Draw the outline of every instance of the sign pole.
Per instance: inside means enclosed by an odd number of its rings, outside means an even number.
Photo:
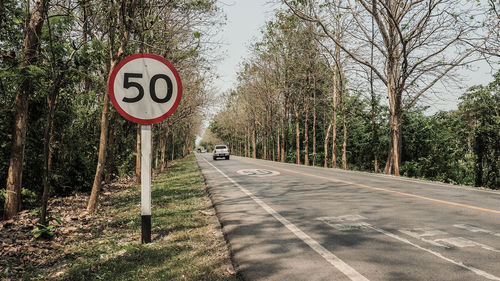
[[[141,243],[151,243],[151,124],[148,125],[141,125],[141,222]]]

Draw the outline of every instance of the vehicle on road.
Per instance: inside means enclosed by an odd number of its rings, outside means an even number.
[[[230,153],[228,147],[225,145],[216,145],[213,151],[213,160],[217,160],[217,158],[223,157],[227,160],[231,159],[230,158]]]

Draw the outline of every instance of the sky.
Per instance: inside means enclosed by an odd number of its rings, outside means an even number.
[[[222,93],[232,88],[236,82],[236,74],[239,70],[239,66],[245,58],[249,57],[249,48],[251,44],[260,38],[260,29],[264,26],[267,21],[271,19],[273,14],[273,9],[271,4],[267,4],[268,0],[222,0],[222,7],[227,17],[227,22],[222,33],[225,52],[225,58],[218,66],[218,71],[220,78],[216,81],[216,85]]]
[[[224,59],[217,64],[217,70],[219,78],[214,82],[218,93],[221,94],[236,86],[236,79],[239,68],[244,59],[249,57],[249,49],[250,45],[260,39],[261,35],[260,31],[264,27],[266,22],[272,19],[274,7],[275,9],[277,4],[270,4],[271,0],[221,0],[221,7],[224,11],[227,17],[227,24],[223,27],[222,36],[223,43],[222,50]],[[492,73],[490,67],[485,63],[480,63],[468,71],[461,71],[464,78],[464,84],[461,89],[457,87],[450,87],[438,86],[437,93],[428,92],[427,98],[421,100],[421,102],[430,107],[427,113],[432,114],[441,110],[451,110],[456,109],[459,102],[458,98],[464,93],[466,88],[474,85],[483,84],[485,85],[492,81]],[[208,126],[208,119],[204,127]],[[198,142],[201,137],[197,137]]]

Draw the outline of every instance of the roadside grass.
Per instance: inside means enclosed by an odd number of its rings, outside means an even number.
[[[91,239],[83,238],[65,247],[70,247],[70,253],[47,269],[36,269],[32,272],[27,272],[22,279],[31,280],[187,280],[239,280],[232,268],[228,252],[220,231],[218,223],[205,190],[204,180],[196,163],[195,156],[191,155],[183,159],[173,162],[165,172],[154,177],[152,187],[152,244],[140,244],[141,221],[140,216],[140,187],[133,186],[115,191],[109,200],[101,203],[99,214],[101,223],[92,227],[90,231]]]

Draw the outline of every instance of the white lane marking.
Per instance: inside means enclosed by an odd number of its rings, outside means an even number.
[[[434,241],[441,242],[461,248],[468,247],[475,247],[477,246],[489,251],[498,252],[500,253],[500,251],[496,249],[486,245],[461,237],[453,237],[449,238],[446,238],[434,240]]]
[[[402,237],[369,224],[367,222],[364,226],[367,228],[374,230],[392,238],[400,241],[427,252],[439,258],[473,272],[478,275],[488,279],[493,280],[500,281],[500,278],[491,274],[471,266],[464,265],[462,262],[459,262],[446,257],[439,253],[430,249],[425,248],[414,243]],[[442,234],[446,234],[447,233],[438,230],[434,230],[426,228],[418,228],[416,229],[424,232],[419,235],[412,232],[407,231],[414,235],[418,238],[422,240],[421,236],[430,236]],[[342,218],[348,217],[355,218],[355,217],[351,215],[336,217],[327,217],[317,218],[328,224],[328,219],[333,221],[338,220],[342,221],[341,217]],[[404,233],[401,229],[400,231]]]
[[[384,230],[373,226],[368,227],[376,231],[384,234],[392,238],[408,244],[419,249],[427,252],[446,261],[447,261],[463,268],[471,271],[482,277],[492,280],[500,281],[500,277],[495,276],[486,272],[471,266],[465,265],[461,262],[456,261],[446,257],[439,253],[429,249],[425,248],[413,243],[408,240],[397,235]]]
[[[424,228],[417,228],[413,231],[407,230],[399,230],[399,232],[401,232],[416,239],[418,239],[424,242],[431,244],[435,246],[446,248],[451,248],[447,246],[439,243],[438,242],[424,238],[424,237],[428,237],[438,235],[448,234],[442,231]],[[423,233],[414,232],[416,231],[423,231]]]
[[[500,252],[500,251],[492,247],[461,237],[448,237],[431,240],[422,237],[428,237],[442,235],[447,235],[448,233],[442,231],[429,228],[416,228],[411,230],[398,230],[401,232],[416,239],[418,239],[424,242],[431,244],[435,246],[443,247],[448,249],[452,247],[450,247],[445,245],[445,244],[460,248],[469,247],[475,247],[477,246],[483,249],[495,252]],[[470,231],[477,232],[484,232],[484,230],[477,228]]]
[[[500,233],[496,233],[491,231],[479,228],[472,225],[466,224],[455,224],[454,226],[458,228],[464,229],[475,233],[478,232],[486,233],[489,234],[500,237]]]
[[[229,177],[220,170],[205,159],[204,157],[203,160],[214,168],[227,179],[253,200],[287,228],[300,239],[320,255],[328,262],[344,274],[351,280],[356,281],[370,281],[353,268],[325,248],[318,242],[312,238],[282,216],[268,205],[245,188]]]

